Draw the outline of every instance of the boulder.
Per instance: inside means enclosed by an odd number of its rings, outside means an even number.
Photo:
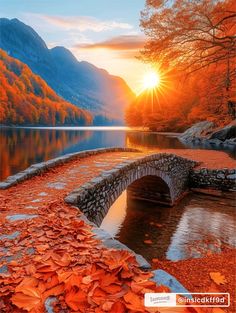
[[[200,138],[204,138],[208,136],[211,134],[215,126],[213,122],[205,121],[203,121],[195,124],[184,132],[185,133],[181,134],[180,139],[184,141],[192,141]]]
[[[224,144],[231,145],[235,146],[236,144],[236,138],[230,138],[232,139],[228,139],[224,141]],[[1,190],[1,185],[0,188]]]
[[[209,139],[217,139],[223,141],[234,138],[236,138],[236,121],[233,122],[223,128],[219,129],[215,131],[210,135]]]

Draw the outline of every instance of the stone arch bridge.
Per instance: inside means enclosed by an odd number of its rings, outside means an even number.
[[[195,188],[209,188],[223,190],[236,190],[236,168],[222,168],[214,169],[202,167],[195,167],[198,163],[172,153],[147,153],[129,148],[104,148],[68,154],[57,158],[33,165],[21,172],[9,177],[4,181],[0,183],[0,200],[9,203],[9,210],[13,207],[18,208],[22,200],[26,211],[32,207],[32,203],[37,203],[37,209],[40,204],[47,207],[51,201],[64,201],[78,207],[87,217],[99,226],[111,206],[123,191],[127,189],[129,196],[136,198],[172,205],[183,196],[188,187]],[[24,183],[30,179],[30,194],[29,198],[19,200],[12,196],[12,190],[20,195],[24,190]],[[9,197],[1,193],[3,189],[9,190]],[[55,195],[55,190],[60,190],[59,194]],[[55,172],[49,169],[56,168]],[[43,197],[38,198],[43,193]]]
[[[190,172],[197,163],[193,161],[171,154],[161,153],[141,157],[135,160],[127,160],[117,165],[111,170],[102,172],[100,176],[94,178],[90,181],[71,192],[65,199],[66,202],[78,207],[86,216],[88,219],[93,221],[99,226],[113,203],[126,188],[130,197],[136,198],[169,205],[173,205],[184,193],[188,187]]]

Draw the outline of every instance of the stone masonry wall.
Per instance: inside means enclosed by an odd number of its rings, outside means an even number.
[[[202,168],[200,169],[196,169],[190,172],[190,183],[191,187],[212,188],[223,190],[236,190],[236,169],[218,169],[216,170],[212,169]]]
[[[172,204],[178,199],[188,186],[189,172],[197,163],[171,154],[162,153],[151,155],[137,159],[123,162],[109,171],[105,171],[99,176],[77,189],[68,195],[64,200],[68,203],[77,206],[86,216],[90,220],[97,224],[99,226],[113,203],[126,188],[136,180],[149,175],[153,175],[162,178],[169,188],[171,200]]]

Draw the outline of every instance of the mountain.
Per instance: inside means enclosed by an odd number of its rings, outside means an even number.
[[[57,95],[46,83],[42,78],[34,74],[27,65],[16,59],[11,57],[4,51],[0,49],[0,124],[9,125],[48,125],[52,126],[59,125],[84,125],[92,123],[92,116],[87,112],[66,101]]]
[[[119,77],[113,76],[106,71],[95,66],[87,62],[79,62],[69,50],[63,47],[57,47],[49,49],[43,40],[30,26],[26,25],[17,19],[10,20],[5,18],[0,18],[0,47],[6,51],[12,56],[27,64],[34,73],[41,76],[54,91],[66,100],[74,104],[90,111],[97,119],[101,116],[111,119],[115,119],[122,120],[126,106],[134,100],[135,96],[124,80]]]

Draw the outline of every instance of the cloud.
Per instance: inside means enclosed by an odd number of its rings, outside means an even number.
[[[115,29],[133,29],[133,26],[127,23],[124,23],[115,21],[111,21],[107,20],[107,21],[97,19],[93,17],[87,16],[66,16],[68,17],[61,16],[57,16],[41,15],[37,17],[39,17],[45,21],[53,25],[69,30],[78,30],[82,32],[90,30],[91,31],[98,32]]]
[[[113,38],[100,42],[89,44],[78,44],[75,46],[76,48],[91,49],[96,49],[101,48],[113,50],[137,50],[142,49],[145,43],[145,38],[144,36],[136,35],[123,35],[121,36],[113,37]]]

